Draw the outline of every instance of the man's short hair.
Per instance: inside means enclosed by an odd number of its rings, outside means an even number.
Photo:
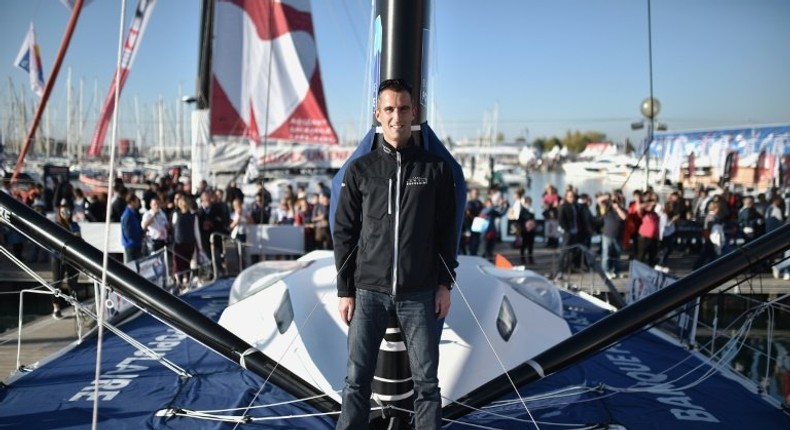
[[[378,89],[378,93],[379,97],[383,91],[387,90],[391,90],[399,93],[405,91],[411,95],[412,91],[412,86],[402,79],[388,79],[381,82]]]

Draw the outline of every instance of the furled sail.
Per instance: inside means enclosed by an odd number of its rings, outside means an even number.
[[[215,13],[210,105],[210,131],[213,136],[242,136],[259,143],[263,140],[275,140],[304,143],[337,144],[337,136],[329,121],[323,91],[309,0],[217,0]]]

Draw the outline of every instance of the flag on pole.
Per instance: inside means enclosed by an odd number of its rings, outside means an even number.
[[[119,68],[115,73],[101,111],[97,125],[87,152],[88,156],[99,156],[101,152],[109,123],[115,108],[115,94],[117,86],[119,95],[120,94],[130,70],[146,27],[155,4],[156,0],[139,0],[135,15],[127,34],[123,48],[122,60]]]
[[[34,26],[31,22],[27,35],[22,45],[15,61],[14,65],[29,73],[31,88],[40,98],[42,96],[45,84],[42,64],[39,47],[36,42]]]

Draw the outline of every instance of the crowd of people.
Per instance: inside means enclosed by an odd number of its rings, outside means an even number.
[[[277,207],[272,204],[272,195],[262,183],[258,184],[253,203],[246,204],[244,194],[234,181],[225,188],[212,188],[203,180],[194,190],[189,181],[165,174],[156,181],[146,181],[144,191],[128,188],[120,178],[113,183],[111,195],[99,192],[86,196],[81,189],[68,181],[58,182],[52,188],[36,183],[25,188],[11,187],[8,179],[2,182],[2,191],[29,205],[41,214],[52,214],[57,223],[76,235],[80,235],[80,222],[104,222],[109,215],[109,221],[120,223],[124,262],[130,262],[164,249],[171,268],[170,276],[180,290],[187,290],[195,279],[194,260],[217,269],[216,276],[222,276],[231,270],[238,272],[253,262],[247,244],[252,225],[269,224],[302,226],[305,233],[303,250],[332,249],[332,242],[329,227],[329,188],[322,183],[318,183],[315,190],[309,193],[302,187],[286,187]],[[5,229],[0,239],[25,261],[31,263],[50,262],[55,286],[65,292],[73,291],[78,275],[73,267],[49,256],[46,250],[28,241],[14,229]],[[235,245],[238,259],[226,259],[224,243],[229,237]],[[61,301],[53,299],[53,317],[60,318]],[[238,267],[227,267],[226,261],[233,261]]]
[[[478,188],[471,187],[468,192],[460,248],[462,254],[479,255],[482,243],[482,257],[492,259],[495,245],[501,240],[502,223],[507,223],[509,232],[515,236],[515,246],[520,250],[521,264],[534,265],[533,253],[536,235],[543,236],[545,247],[560,248],[559,268],[554,278],[562,279],[574,270],[589,270],[595,262],[590,255],[599,256],[601,267],[610,280],[623,275],[623,257],[641,262],[663,272],[669,272],[668,260],[673,251],[696,255],[695,268],[701,267],[738,244],[748,242],[788,222],[788,200],[776,189],[753,196],[725,189],[718,192],[702,187],[696,189],[693,198],[685,198],[682,187],[662,196],[652,189],[636,190],[628,197],[620,190],[596,193],[594,197],[580,192],[570,185],[561,196],[555,186],[547,184],[538,208],[533,208],[532,200],[521,187],[513,193],[513,202],[509,201],[498,185],[489,188],[485,197],[481,199]],[[790,280],[790,272],[785,265],[769,266],[775,277]],[[594,236],[601,238],[593,247]]]

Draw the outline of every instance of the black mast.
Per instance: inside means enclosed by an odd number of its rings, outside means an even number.
[[[701,296],[740,274],[749,270],[759,262],[781,252],[790,246],[790,223],[738,248],[688,275],[669,286],[599,321],[508,372],[516,386],[521,386],[540,379],[579,361],[609,346],[689,301]],[[445,418],[454,419],[473,411],[460,404],[478,407],[489,403],[512,391],[511,384],[506,376],[502,375],[469,393],[443,409]]]
[[[427,36],[429,31],[427,19],[430,15],[430,0],[376,0],[374,7],[374,25],[381,25],[381,29],[374,29],[375,32],[381,31],[381,46],[374,46],[374,93],[377,89],[379,83],[387,79],[403,79],[413,87],[412,98],[418,108],[418,121],[415,125],[424,122],[427,109],[424,103],[427,89],[425,72],[427,65]],[[379,124],[372,118],[375,127]],[[372,101],[376,103],[375,96]]]
[[[215,0],[203,0],[201,10],[199,58],[198,73],[196,85],[196,109],[203,110],[209,108],[209,102],[211,79],[211,64],[213,39],[212,35],[213,28]]]
[[[294,374],[281,367],[276,367],[277,363],[185,302],[144,278],[122,263],[114,259],[107,259],[107,284],[138,306],[174,328],[183,332],[202,344],[236,363],[241,363],[242,354],[247,369],[280,387],[298,398],[309,398],[308,403],[321,412],[339,411],[339,404]],[[0,192],[0,224],[6,224],[59,253],[63,259],[97,279],[103,278],[102,253],[79,237],[72,234],[6,193]]]

